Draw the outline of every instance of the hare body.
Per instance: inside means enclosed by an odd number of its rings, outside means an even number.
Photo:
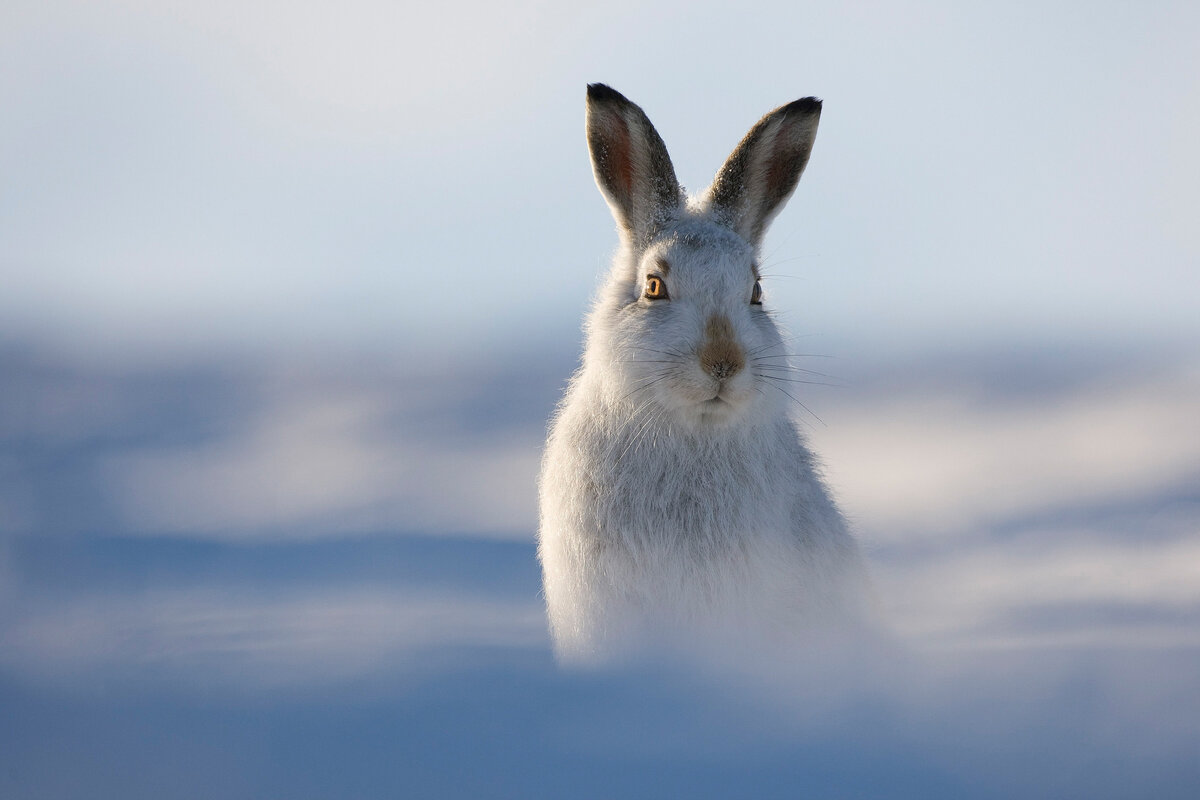
[[[685,199],[660,138],[639,108],[608,87],[592,85],[588,94],[588,136],[596,178],[618,221],[623,244],[586,323],[587,341],[582,365],[573,378],[550,431],[541,470],[539,554],[552,633],[559,657],[576,660],[615,655],[646,641],[675,640],[682,644],[726,634],[788,641],[833,621],[858,618],[865,601],[864,573],[856,546],[817,472],[814,460],[788,413],[789,372],[782,336],[761,300],[757,252],[765,227],[797,185],[814,137],[821,104],[810,98],[776,109],[750,131],[703,197]]]

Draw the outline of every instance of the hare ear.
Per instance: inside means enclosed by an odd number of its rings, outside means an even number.
[[[618,92],[603,84],[589,84],[587,91],[587,137],[595,179],[610,206],[624,238],[636,247],[644,247],[662,225],[676,213],[682,202],[682,193],[664,143],[644,112]]]
[[[717,174],[704,202],[724,222],[756,248],[772,219],[776,216],[793,192],[807,163],[816,134],[822,106],[820,99],[811,97],[798,100],[770,112],[755,125],[738,145]]]

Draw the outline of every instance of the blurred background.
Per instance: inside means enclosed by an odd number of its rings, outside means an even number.
[[[1200,209],[1200,7],[1190,3],[561,3],[28,2],[7,0],[0,8],[0,711],[0,795],[6,797],[689,796],[1195,796],[1200,785]],[[535,478],[546,423],[581,350],[580,318],[617,242],[612,221],[592,179],[583,137],[584,85],[606,81],[644,107],[668,145],[681,181],[697,192],[762,113],[803,95],[825,98],[820,134],[804,181],[766,239],[765,288],[809,366],[836,377],[836,386],[805,386],[796,410],[859,537],[903,657],[746,685],[652,670],[599,674],[560,673],[549,654],[535,553]]]

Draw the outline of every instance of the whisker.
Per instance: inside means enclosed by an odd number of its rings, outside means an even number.
[[[762,373],[755,373],[757,377],[773,381],[781,381],[801,384],[825,386],[837,388],[846,388],[843,384],[792,378],[787,378],[779,376],[760,374]]]
[[[685,354],[674,350],[662,350],[644,347],[638,347],[634,349],[641,351],[658,353],[673,356],[679,358],[685,357]]]
[[[784,335],[779,342],[771,342],[751,350],[747,355],[754,355],[776,348],[784,351],[775,355],[781,356],[816,357],[830,357],[830,356],[805,353],[791,354],[786,352],[786,347],[790,344],[801,338],[807,338],[809,335],[802,336]]]
[[[653,385],[674,375],[677,371],[669,370],[662,374],[655,376],[651,376],[646,381],[618,399],[618,402],[622,402],[637,393],[648,388]]]
[[[650,428],[654,425],[655,431],[655,436],[657,436],[657,427],[653,424],[657,421],[655,415],[648,413],[638,426],[630,438],[625,447],[615,460],[620,462],[626,456],[631,448],[642,439],[643,439]],[[634,411],[635,417],[650,406],[651,401],[648,400]]]
[[[827,427],[826,423],[807,406],[793,395],[792,394],[776,384],[772,383],[771,385],[795,402],[803,409],[815,419],[823,425]]]
[[[773,354],[762,356],[758,356],[757,359],[780,358],[786,359],[793,358],[818,358],[833,359],[837,357],[826,354],[804,353],[786,353]]]
[[[782,259],[764,259],[764,263],[760,265],[760,271],[764,268],[773,268],[781,265],[811,260],[814,257],[810,255],[803,255],[801,256],[795,256]]]
[[[752,356],[775,347],[786,347],[785,343],[781,342],[778,343],[772,342],[754,349],[747,353],[748,356]]]
[[[841,377],[820,372],[803,368],[787,365],[754,364],[754,369],[774,372],[797,373],[827,378],[836,381],[843,381]]]

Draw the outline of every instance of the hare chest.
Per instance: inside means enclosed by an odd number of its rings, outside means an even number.
[[[548,610],[557,648],[566,656],[609,652],[647,640],[707,638],[731,631],[753,631],[769,637],[803,630],[832,600],[833,577],[839,570],[838,539],[845,535],[839,518],[820,486],[802,479],[811,469],[802,450],[780,446],[796,436],[790,428],[760,441],[707,442],[705,446],[658,441],[653,448],[622,450],[618,460],[594,452],[603,442],[552,441],[546,465],[554,464],[557,474],[544,473],[541,555]],[[757,459],[747,459],[746,449],[753,450]]]

